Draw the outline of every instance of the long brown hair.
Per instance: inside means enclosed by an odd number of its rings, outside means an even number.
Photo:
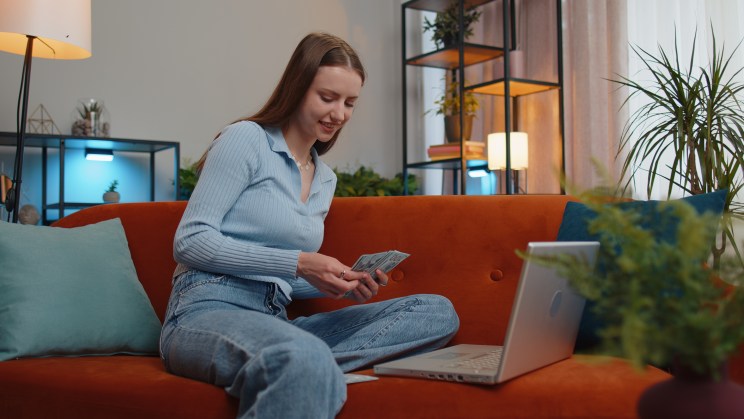
[[[253,115],[236,121],[252,121],[264,126],[283,126],[297,109],[310,86],[320,66],[341,66],[348,67],[357,72],[364,83],[366,77],[366,73],[360,59],[352,47],[344,40],[336,36],[325,33],[310,33],[302,39],[296,48],[289,61],[280,80],[272,94],[260,111]],[[341,130],[340,128],[328,142],[316,141],[313,146],[319,155],[323,155],[333,147]],[[197,170],[201,172],[206,156],[206,151],[197,164]]]

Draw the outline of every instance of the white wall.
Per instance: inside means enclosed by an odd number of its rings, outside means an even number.
[[[93,0],[93,57],[80,61],[34,59],[32,67],[29,112],[43,103],[63,134],[69,134],[78,99],[92,97],[103,101],[109,113],[112,137],[179,141],[183,158],[197,159],[220,128],[230,121],[257,111],[272,91],[294,47],[310,31],[326,31],[343,37],[359,52],[368,72],[368,79],[351,123],[344,131],[338,145],[323,159],[332,167],[355,168],[360,164],[371,166],[384,175],[391,176],[401,171],[400,64],[400,0],[275,0],[271,1],[237,0],[183,1],[179,0]],[[0,52],[0,131],[15,131],[16,106],[23,57]]]

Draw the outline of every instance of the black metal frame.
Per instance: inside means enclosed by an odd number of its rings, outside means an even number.
[[[79,209],[96,205],[100,203],[81,203],[65,202],[65,153],[68,148],[83,149],[90,146],[89,142],[97,142],[102,141],[111,142],[111,151],[120,151],[148,153],[150,158],[149,165],[150,178],[149,182],[151,202],[155,200],[155,161],[156,153],[172,149],[174,153],[174,179],[175,193],[174,200],[178,200],[180,187],[178,175],[180,167],[180,143],[175,142],[101,137],[90,137],[63,135],[39,134],[24,134],[25,147],[41,147],[42,185],[41,189],[42,201],[41,211],[43,224],[48,224],[47,210],[58,210],[60,219],[64,214],[66,209]],[[47,204],[48,151],[51,147],[59,150],[59,203]],[[17,135],[16,133],[8,132],[0,132],[0,146],[8,146],[13,144],[9,140]]]
[[[411,0],[401,4],[401,28],[402,48],[401,53],[402,75],[403,161],[403,178],[407,181],[409,169],[434,169],[453,170],[454,193],[466,193],[466,171],[474,169],[482,169],[485,165],[469,165],[462,144],[463,124],[460,124],[460,157],[446,160],[409,163],[408,156],[408,107],[407,88],[408,82],[407,69],[409,65],[422,65],[410,62],[414,60],[429,56],[439,51],[427,53],[412,59],[407,56],[407,44],[406,40],[407,26],[406,11],[410,9],[436,11],[436,7],[440,8],[449,3],[449,0]],[[512,131],[512,111],[517,112],[516,98],[510,96],[510,81],[514,80],[509,73],[510,69],[509,51],[516,49],[516,13],[515,0],[502,0],[503,16],[509,16],[509,19],[504,19],[503,32],[503,40],[509,44],[508,48],[501,48],[504,59],[504,98],[506,142],[506,168],[505,172],[506,194],[515,192],[507,186],[512,184],[510,144],[509,138]],[[556,34],[558,69],[558,83],[552,83],[541,81],[518,79],[536,85],[542,85],[558,89],[559,115],[559,133],[561,145],[561,173],[565,174],[565,132],[564,113],[562,12],[561,0],[556,0]],[[460,75],[464,74],[465,66],[465,48],[470,45],[464,42],[464,33],[460,31],[458,43],[458,66],[452,69],[454,75],[455,70]],[[469,7],[476,7],[496,0],[459,0],[459,26],[463,26],[464,14],[467,1]],[[472,86],[465,86],[464,78],[460,76],[459,91],[461,119],[464,111],[464,91],[492,84],[497,81],[490,81]],[[404,193],[408,194],[408,184],[404,180]],[[458,191],[458,176],[460,181],[460,191]],[[563,185],[561,185],[561,193],[565,193]],[[490,48],[480,44],[479,47]]]

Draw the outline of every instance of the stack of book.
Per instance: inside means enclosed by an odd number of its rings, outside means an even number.
[[[439,160],[460,157],[460,148],[461,144],[457,141],[452,143],[448,143],[430,146],[427,151],[428,155],[431,160]],[[486,159],[486,146],[484,142],[474,141],[466,141],[462,143],[464,157],[470,159]]]

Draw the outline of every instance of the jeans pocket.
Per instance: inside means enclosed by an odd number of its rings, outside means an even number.
[[[178,324],[178,319],[186,314],[190,311],[196,309],[201,306],[206,305],[213,300],[212,296],[215,292],[214,287],[209,287],[210,284],[218,284],[225,281],[225,275],[208,273],[199,271],[188,271],[177,278],[172,292],[169,301],[165,323],[173,322],[174,326]]]
[[[265,305],[268,314],[282,319],[287,320],[287,316],[286,307],[289,302],[277,284],[273,283],[267,283],[268,290],[266,294]]]

